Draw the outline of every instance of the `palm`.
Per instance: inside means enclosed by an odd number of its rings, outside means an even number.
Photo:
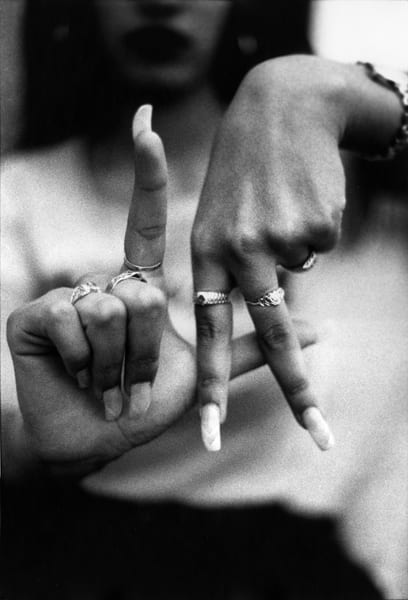
[[[68,375],[62,362],[55,349],[49,348],[47,353],[15,354],[14,359],[20,406],[25,420],[27,430],[42,459],[55,464],[79,467],[82,472],[94,468],[118,457],[135,446],[146,442],[159,434],[180,416],[192,404],[194,384],[194,359],[190,348],[177,336],[169,324],[163,336],[160,368],[153,387],[153,401],[147,413],[140,419],[130,419],[126,407],[118,421],[109,422],[105,420],[103,408],[90,391],[79,389],[74,378]],[[165,374],[172,373],[171,377]]]

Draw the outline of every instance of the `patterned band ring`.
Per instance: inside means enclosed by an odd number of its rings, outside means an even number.
[[[230,304],[229,294],[223,292],[217,291],[198,291],[193,293],[193,303],[200,306],[214,305],[223,304]]]
[[[291,267],[287,267],[288,270],[292,272],[299,272],[299,273],[308,271],[309,270],[314,266],[317,260],[317,255],[315,251],[311,250],[305,261],[301,264],[297,266]]]
[[[278,306],[283,301],[285,293],[282,287],[278,287],[278,288],[270,290],[266,292],[261,296],[254,301],[246,300],[246,304],[253,306],[267,307],[274,306]]]
[[[118,284],[129,279],[135,279],[146,284],[147,282],[146,280],[140,272],[128,270],[128,271],[123,272],[113,278],[109,283],[106,288],[106,293],[112,293],[112,292]]]
[[[75,287],[72,292],[70,301],[73,306],[77,301],[91,293],[101,293],[102,290],[93,282],[89,281],[81,284]]]
[[[147,272],[151,272],[160,268],[162,264],[162,261],[159,262],[149,266],[143,266],[137,265],[128,260],[128,259],[125,254],[124,259],[124,264],[126,268],[132,271]]]

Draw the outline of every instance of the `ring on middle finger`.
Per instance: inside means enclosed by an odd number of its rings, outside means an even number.
[[[101,293],[101,288],[91,281],[87,281],[78,285],[74,288],[72,292],[70,301],[73,306],[77,301],[91,293]]]
[[[254,306],[267,307],[280,305],[284,298],[285,293],[283,288],[279,287],[278,288],[272,289],[267,291],[255,300],[255,301],[245,300],[246,304]]]
[[[147,283],[147,281],[139,271],[133,271],[129,270],[123,272],[116,276],[112,278],[106,288],[106,293],[112,293],[112,292],[118,284],[129,279],[134,279],[139,281],[143,283]]]
[[[230,304],[231,302],[228,293],[223,292],[219,291],[198,291],[193,293],[193,303],[200,306],[212,305],[225,304]]]

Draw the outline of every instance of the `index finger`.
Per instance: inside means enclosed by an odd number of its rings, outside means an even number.
[[[135,162],[135,178],[133,194],[129,212],[124,244],[126,258],[132,263],[139,266],[148,267],[162,262],[164,257],[167,210],[167,168],[163,145],[159,136],[151,130],[151,124],[152,106],[144,105],[136,112],[133,122],[132,130],[134,142]]]
[[[270,264],[263,267],[260,259],[256,269],[253,264],[249,271],[242,270],[237,278],[241,289],[246,299],[249,311],[257,332],[259,341],[267,362],[277,380],[288,403],[299,423],[306,428],[320,449],[327,450],[334,445],[334,437],[327,423],[318,407],[318,403],[307,376],[306,368],[300,345],[285,302],[283,297],[284,293],[279,286],[276,271],[271,273]]]

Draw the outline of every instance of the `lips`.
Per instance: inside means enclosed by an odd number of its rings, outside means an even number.
[[[149,62],[164,62],[172,60],[188,50],[190,45],[189,38],[185,35],[177,31],[168,28],[167,27],[146,27],[139,29],[127,34],[124,40],[125,50],[140,59]]]

